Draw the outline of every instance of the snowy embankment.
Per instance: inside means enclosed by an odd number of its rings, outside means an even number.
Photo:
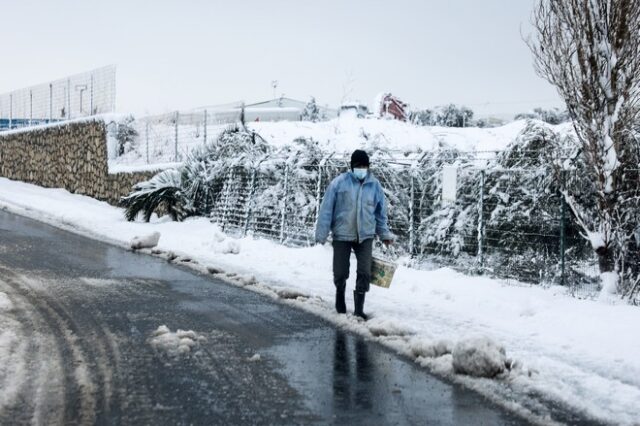
[[[79,233],[128,247],[133,238],[159,232],[161,236],[154,254],[185,264],[315,313],[343,327],[351,329],[413,358],[418,363],[445,377],[473,388],[493,399],[542,423],[550,423],[548,406],[566,406],[602,421],[623,424],[640,424],[640,334],[636,332],[640,319],[640,309],[626,305],[576,299],[565,294],[563,289],[508,285],[486,277],[469,277],[446,268],[423,271],[400,266],[390,289],[372,288],[364,309],[374,317],[365,324],[352,317],[334,314],[330,247],[287,248],[270,241],[248,238],[237,240],[227,237],[205,218],[198,218],[179,223],[156,218],[150,223],[125,222],[122,210],[90,198],[0,178],[0,208],[37,219]],[[490,357],[480,367],[496,373],[504,361],[509,368],[493,379],[454,374],[454,365],[462,363],[463,370],[478,362],[472,352],[483,349]],[[180,350],[180,337],[162,332],[161,346]],[[0,298],[0,320],[4,309],[9,305]],[[11,340],[9,335],[0,339],[0,353],[5,341]]]
[[[247,123],[247,128],[259,134],[274,148],[280,148],[290,144],[297,138],[310,138],[318,142],[322,150],[340,155],[376,142],[388,149],[399,153],[431,151],[446,147],[465,152],[485,153],[504,150],[526,126],[526,121],[519,120],[497,128],[454,128],[430,126],[419,126],[394,120],[343,118],[337,118],[332,120],[313,123],[302,121],[256,122]],[[148,164],[166,167],[175,160],[175,126],[171,124],[153,124],[149,139],[143,137],[144,132],[143,128],[138,129],[139,135],[125,154],[116,158],[110,156],[110,171],[131,171],[149,169]],[[201,128],[195,125],[181,125],[179,129],[178,150],[181,156],[204,143],[204,133]],[[214,140],[229,124],[207,126],[208,141]],[[563,134],[572,132],[571,126],[563,124],[551,128]],[[115,139],[110,138],[110,144],[116,144]],[[115,153],[115,145],[109,151]],[[149,159],[147,164],[147,152]]]

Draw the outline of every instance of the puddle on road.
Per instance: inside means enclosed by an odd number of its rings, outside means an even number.
[[[457,386],[444,383],[377,345],[342,330],[323,327],[293,336],[263,352],[265,359],[272,359],[276,361],[278,371],[286,377],[293,388],[303,395],[307,407],[314,413],[327,420],[334,420],[339,423],[356,421],[363,418],[377,418],[381,424],[474,424],[480,419],[487,424],[514,424],[519,422],[493,408],[485,408],[487,402],[479,396]]]

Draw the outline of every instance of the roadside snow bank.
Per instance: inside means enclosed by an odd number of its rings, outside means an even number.
[[[159,232],[154,232],[145,236],[137,236],[133,238],[131,242],[130,247],[135,250],[145,248],[152,248],[157,246],[161,235]]]
[[[567,295],[565,289],[506,285],[501,281],[481,276],[466,276],[445,267],[429,271],[412,269],[400,263],[390,289],[372,287],[364,309],[373,316],[369,322],[359,322],[351,315],[336,315],[333,308],[334,290],[331,277],[331,247],[288,248],[270,241],[248,238],[237,240],[227,237],[205,218],[193,218],[181,223],[154,218],[151,223],[125,222],[122,210],[90,198],[71,194],[60,189],[48,189],[0,178],[0,208],[37,219],[72,231],[127,247],[134,236],[160,232],[163,237],[153,252],[175,261],[190,260],[191,265],[235,284],[260,292],[311,312],[414,358],[421,365],[472,388],[488,397],[515,404],[543,418],[550,413],[544,411],[545,402],[552,401],[555,407],[567,406],[602,421],[630,425],[640,423],[640,334],[636,332],[640,319],[640,308],[600,301],[578,300]],[[463,343],[469,336],[484,336],[504,348],[521,367],[507,371],[495,380],[455,374],[453,352],[457,346],[465,355]],[[158,344],[163,342],[176,351],[194,350],[186,340],[180,349],[182,337],[198,343],[191,337],[161,330],[160,334],[150,337]],[[238,244],[243,250],[225,252],[216,250],[223,237]],[[484,351],[475,350],[484,356],[491,348],[490,360],[503,359],[499,349],[487,344]],[[476,357],[466,355],[465,360],[477,365]],[[355,277],[355,262],[351,276]]]
[[[454,372],[477,377],[486,377],[491,378],[505,372],[507,359],[505,349],[487,337],[479,337],[459,341],[452,350],[452,364]]]

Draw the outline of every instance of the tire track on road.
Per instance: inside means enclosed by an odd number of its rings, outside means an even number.
[[[31,350],[27,354],[27,364],[41,368],[33,369],[20,391],[19,404],[22,420],[26,420],[27,411],[31,412],[31,418],[35,423],[58,424],[95,424],[99,414],[105,418],[111,417],[114,370],[112,362],[115,358],[112,346],[114,340],[108,338],[103,328],[88,316],[83,314],[81,325],[72,318],[63,304],[43,292],[37,290],[37,287],[48,284],[42,281],[33,287],[33,280],[14,273],[6,268],[0,266],[3,281],[9,288],[14,299],[17,299],[17,316],[25,331],[24,338],[28,340]],[[47,373],[56,367],[60,369],[60,387],[53,386]],[[58,415],[52,416],[58,406],[61,411]],[[15,410],[9,409],[8,413],[15,415]],[[30,410],[25,410],[25,402]],[[0,413],[1,420],[5,413]]]

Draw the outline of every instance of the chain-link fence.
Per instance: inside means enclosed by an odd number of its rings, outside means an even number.
[[[187,154],[194,149],[216,139],[219,133],[229,126],[238,122],[242,113],[241,109],[230,108],[226,109],[207,109],[187,111],[179,111],[134,119],[132,116],[121,120],[113,130],[117,143],[116,152],[110,153],[110,159],[117,159],[117,162],[129,165],[158,164],[179,162],[184,160]]]
[[[98,69],[42,84],[14,91],[0,95],[0,131],[13,129],[101,114],[115,112],[115,101],[116,91],[115,80],[116,70],[115,66],[108,66]]]
[[[452,201],[443,200],[441,189],[442,173],[434,172],[438,167],[429,168],[415,159],[402,158],[394,161],[391,167],[372,167],[372,171],[380,180],[388,200],[389,226],[397,238],[396,246],[400,254],[410,255],[413,262],[424,267],[446,265],[470,273],[482,273],[512,281],[541,284],[556,284],[568,286],[574,295],[581,297],[593,296],[598,290],[598,274],[597,261],[587,241],[578,234],[560,194],[549,194],[542,208],[536,204],[524,206],[521,181],[523,175],[539,174],[539,170],[491,170],[476,166],[484,162],[476,158],[472,165],[458,170],[458,196]],[[251,234],[269,238],[288,245],[313,245],[319,207],[327,186],[334,177],[348,168],[346,158],[333,158],[321,163],[293,167],[284,160],[272,159],[256,167],[233,166],[216,189],[211,190],[211,218],[229,232],[245,235]],[[506,208],[512,200],[515,205],[510,209]]]

